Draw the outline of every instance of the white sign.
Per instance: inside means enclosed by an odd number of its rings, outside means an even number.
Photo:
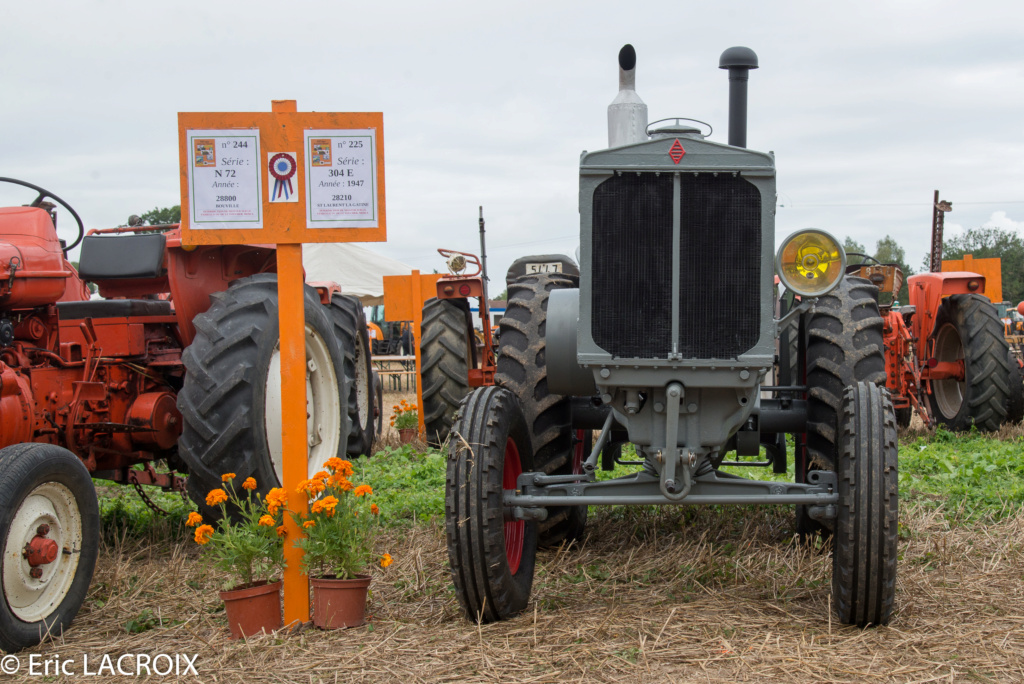
[[[188,164],[189,222],[191,229],[234,229],[263,227],[259,133],[258,129],[238,129],[234,130],[187,130],[187,148],[191,156]]]
[[[378,208],[376,133],[376,129],[358,129],[354,130],[306,130],[304,134],[306,198],[307,202],[306,218],[307,228],[377,228],[379,219]]]

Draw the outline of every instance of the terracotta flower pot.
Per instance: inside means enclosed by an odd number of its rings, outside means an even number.
[[[283,626],[280,594],[282,581],[271,583],[264,582],[245,588],[219,592],[224,603],[232,640],[265,632],[269,633]]]
[[[402,428],[398,430],[400,438],[400,443],[405,444],[413,442],[416,438],[418,432],[417,428]]]
[[[324,629],[336,629],[359,626],[365,623],[365,609],[369,585],[371,578],[367,575],[359,575],[354,579],[310,578],[313,594],[313,621],[315,626]]]

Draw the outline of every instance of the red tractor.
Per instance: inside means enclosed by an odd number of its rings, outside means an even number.
[[[38,643],[44,636],[60,634],[70,623],[88,591],[99,548],[99,511],[91,477],[188,493],[202,509],[206,491],[220,484],[222,472],[255,477],[263,493],[280,483],[281,464],[279,351],[275,250],[259,245],[184,247],[178,225],[119,228],[85,233],[83,222],[66,202],[43,188],[16,179],[0,179],[39,193],[29,205],[0,209],[0,571],[0,649],[12,652]],[[306,288],[307,383],[310,473],[329,457],[369,453],[373,437],[373,398],[365,320],[360,303],[328,284]],[[70,246],[57,237],[55,205],[47,197],[66,209],[77,224],[77,236]],[[68,251],[82,244],[78,269],[67,260]],[[102,298],[92,299],[86,282],[95,283]]]
[[[884,324],[886,379],[900,427],[908,426],[915,410],[927,428],[937,423],[956,431],[968,430],[973,425],[983,430],[996,430],[1005,422],[1019,422],[1024,416],[1024,390],[1018,365],[1003,335],[1002,325],[995,308],[985,295],[985,277],[975,272],[932,272],[909,277],[909,306],[896,308],[891,304],[879,305]],[[850,267],[849,271],[872,282],[882,295],[898,293],[904,276],[898,265],[876,263]]]

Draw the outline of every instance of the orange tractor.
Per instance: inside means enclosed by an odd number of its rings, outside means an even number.
[[[936,190],[934,203],[930,272],[909,277],[909,305],[897,308],[890,303],[879,306],[884,322],[886,385],[891,393],[898,423],[905,428],[916,411],[926,426],[940,424],[951,430],[962,431],[974,426],[989,431],[997,429],[1005,422],[1018,422],[1024,419],[1024,388],[1019,364],[1008,345],[1001,320],[995,307],[986,295],[988,280],[998,280],[998,259],[987,265],[996,270],[989,275],[968,270],[943,272],[942,253],[943,214],[953,208],[950,202],[940,201]],[[897,265],[876,263],[849,267],[847,271],[867,279],[879,288],[880,293],[898,293],[904,276]],[[985,266],[981,260],[965,259],[968,265]]]
[[[189,493],[202,509],[205,492],[220,484],[220,473],[254,476],[263,492],[279,483],[281,470],[279,353],[275,250],[259,245],[184,247],[177,225],[119,228],[85,233],[83,221],[65,201],[43,188],[16,179],[0,179],[39,193],[29,205],[0,208],[0,523],[2,600],[0,604],[0,649],[12,652],[38,643],[45,635],[58,635],[70,624],[86,595],[96,561],[99,538],[98,502],[90,477]],[[305,288],[310,465],[313,469],[330,456],[368,453],[373,435],[373,399],[365,321],[359,300],[341,295],[335,284]],[[57,237],[55,205],[65,208],[77,225],[77,236],[70,246]],[[68,251],[82,244],[78,269],[67,260]],[[95,283],[102,298],[92,299],[86,282]]]

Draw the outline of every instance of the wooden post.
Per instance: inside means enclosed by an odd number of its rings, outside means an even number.
[[[280,348],[283,486],[287,493],[290,510],[305,514],[307,506],[306,497],[295,491],[301,481],[309,477],[308,467],[305,332],[302,259],[302,245],[282,244],[277,247]],[[308,577],[301,569],[303,554],[293,543],[303,536],[301,528],[293,521],[290,515],[285,515],[286,532],[285,555],[287,566],[284,572],[284,621],[286,625],[296,622],[307,622],[310,618]]]

